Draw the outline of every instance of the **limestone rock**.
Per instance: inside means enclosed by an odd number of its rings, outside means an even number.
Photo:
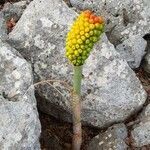
[[[150,103],[145,109],[140,116],[140,123],[135,125],[134,126],[132,131],[131,132],[132,137],[134,141],[133,144],[136,147],[141,147],[147,145],[149,145],[150,143]]]
[[[31,69],[30,65],[22,58],[16,50],[12,48],[7,44],[3,43],[0,39],[0,149],[3,150],[28,150],[26,149],[35,150],[33,149],[38,150],[40,149],[39,140],[40,131],[41,129],[36,106],[36,100],[34,94],[33,81]]]
[[[122,121],[141,108],[146,99],[147,95],[143,89],[141,84],[134,73],[130,68],[125,60],[122,59],[113,46],[104,34],[101,41],[95,47],[89,58],[88,58],[83,70],[83,74],[84,76],[82,86],[82,119],[85,125],[86,124],[98,127],[105,127],[115,122]],[[64,47],[65,37],[69,26],[77,15],[74,11],[68,8],[64,2],[59,0],[34,0],[29,5],[14,29],[9,36],[9,42],[15,46],[25,58],[32,63],[36,81],[40,80],[49,79],[63,80],[71,84],[72,74],[71,66],[68,62],[64,55],[65,51]],[[56,81],[53,85],[39,85],[37,88],[37,95],[43,100],[39,100],[39,108],[43,111],[56,117],[67,121],[71,121],[71,114],[70,103],[71,97],[65,86]]]
[[[105,132],[101,133],[95,137],[93,138],[88,147],[88,150],[127,150],[127,146],[128,147],[125,142],[125,141],[127,137],[127,129],[125,125],[123,124],[118,124],[114,125],[108,128]]]
[[[150,53],[147,53],[144,59],[144,62],[143,67],[146,72],[150,74]]]
[[[147,46],[146,50],[147,52],[144,58],[144,60],[142,66],[144,68],[144,72],[145,71],[148,73],[150,73],[150,35],[149,34],[145,36],[145,38],[147,42]]]
[[[0,38],[7,39],[7,35],[8,31],[7,32],[7,27],[6,23],[11,19],[13,18],[14,21],[17,22],[21,16],[23,12],[26,7],[27,3],[26,1],[19,1],[21,2],[12,3],[14,4],[8,3],[7,2],[4,6],[4,7],[0,12]]]
[[[146,52],[145,51],[147,44],[146,40],[145,40],[139,36],[133,36],[131,37],[123,42],[123,43],[118,45],[116,48],[116,49],[120,54],[128,63],[131,68],[138,68],[140,66],[141,62],[142,59]]]

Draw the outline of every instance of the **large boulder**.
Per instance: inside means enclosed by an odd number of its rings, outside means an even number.
[[[39,140],[40,132],[41,129],[36,106],[36,100],[34,94],[33,81],[31,67],[19,54],[16,50],[12,48],[8,45],[4,43],[0,40],[0,149],[3,150],[25,150],[29,149],[32,150],[34,149],[39,150],[40,148]]]
[[[147,96],[140,82],[125,60],[122,59],[116,51],[113,45],[107,39],[106,35],[103,35],[102,40],[95,47],[89,58],[87,60],[83,70],[82,95],[82,121],[86,124],[98,127],[105,127],[115,122],[123,121],[132,114],[140,109],[145,101]],[[25,58],[32,63],[35,76],[35,81],[49,79],[62,80],[72,84],[72,71],[71,66],[66,59],[64,46],[65,38],[69,26],[77,15],[74,11],[68,8],[64,2],[60,0],[34,0],[29,5],[14,29],[9,36],[9,42],[15,46]],[[71,121],[71,114],[70,103],[71,97],[65,86],[59,83],[59,81],[49,85],[47,84],[38,86],[37,93],[39,100],[39,107],[42,111],[64,120]]]

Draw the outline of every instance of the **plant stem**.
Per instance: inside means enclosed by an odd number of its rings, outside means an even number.
[[[80,150],[81,145],[82,141],[82,135],[81,118],[81,105],[80,101],[81,97],[81,88],[82,72],[82,66],[74,66],[74,70],[73,83],[73,91],[74,89],[73,94],[72,106],[73,118],[73,150]]]

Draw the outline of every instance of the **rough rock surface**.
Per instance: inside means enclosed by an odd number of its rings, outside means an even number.
[[[116,48],[116,49],[120,54],[128,63],[131,68],[138,68],[140,65],[142,59],[146,52],[145,51],[147,44],[146,40],[145,40],[139,36],[131,36],[133,37],[129,37],[131,38],[126,40],[121,44],[119,44]]]
[[[127,137],[127,130],[125,125],[123,124],[118,124],[114,125],[108,128],[105,132],[101,133],[95,137],[93,138],[88,147],[88,150],[127,150],[127,146],[128,147],[125,142],[125,141]]]
[[[40,124],[37,111],[36,104],[36,100],[34,94],[34,90],[32,86],[31,86],[33,82],[32,79],[32,74],[30,65],[19,55],[17,51],[9,46],[10,45],[4,44],[0,39],[0,149],[3,150],[27,150],[27,149],[31,150],[35,149],[36,150],[40,149],[39,141],[40,129]]]
[[[9,21],[12,17],[16,23],[17,22],[21,16],[23,12],[26,7],[27,3],[26,1],[19,1],[21,2],[12,3],[14,4],[8,3],[5,4],[3,9],[0,12],[0,38],[6,39],[7,37],[7,33],[8,33],[6,25],[7,21]]]
[[[148,52],[144,58],[144,62],[143,67],[146,72],[150,74],[150,53]]]
[[[144,60],[142,65],[144,69],[147,73],[150,73],[150,34],[149,34],[145,36],[145,40],[147,41],[147,48],[146,49],[147,53],[144,58]]]
[[[92,53],[84,67],[83,74],[84,76],[82,88],[83,96],[82,106],[83,104],[82,115],[82,120],[87,124],[99,127],[107,126],[114,122],[122,121],[141,108],[147,97],[145,92],[143,89],[141,84],[133,72],[129,67],[125,60],[121,59],[119,55],[114,48],[114,46],[110,43],[105,35],[104,35],[101,42],[98,43]],[[71,84],[72,73],[71,66],[66,59],[64,53],[64,43],[67,30],[76,15],[74,11],[68,8],[65,3],[59,0],[46,0],[48,1],[40,0],[34,0],[29,5],[14,29],[9,36],[9,42],[15,46],[25,58],[32,62],[36,79],[40,80],[49,79],[54,79],[66,81]],[[70,108],[70,97],[65,87],[58,82],[50,86],[48,85],[42,85],[37,88],[38,95],[43,99],[38,103],[41,110],[56,117],[69,121],[71,121]],[[58,88],[60,92],[58,92],[52,87]]]
[[[136,68],[139,67],[139,62],[141,62],[145,45],[141,47],[140,48],[141,44],[137,47],[137,41],[136,43],[137,38],[133,39],[134,36],[138,36],[141,38],[140,39],[145,35],[149,33],[150,33],[150,2],[147,0],[127,0],[123,1],[117,0],[70,0],[71,4],[78,9],[82,10],[87,9],[95,10],[93,11],[98,13],[97,14],[104,16],[106,20],[106,32],[111,43],[113,43],[116,47],[118,44],[120,49],[121,47],[121,56],[122,54],[124,58],[127,58],[127,61],[132,68]],[[134,48],[138,47],[138,57],[135,53],[134,49],[133,50],[130,46],[131,44]],[[127,49],[126,51],[122,51],[122,46],[124,45]],[[133,62],[130,62],[129,59],[133,59]],[[132,54],[129,58],[126,57]]]
[[[133,140],[134,140],[133,145],[136,147],[141,147],[147,145],[149,145],[150,143],[150,104],[149,104],[142,113],[139,118],[140,119],[140,123],[135,125],[133,128],[132,132],[131,133]]]

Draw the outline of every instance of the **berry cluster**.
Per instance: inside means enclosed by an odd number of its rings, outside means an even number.
[[[83,12],[77,17],[77,18],[73,24],[71,29],[69,33],[67,34],[66,45],[66,55],[67,57],[74,66],[79,66],[83,65],[85,61],[88,57],[93,47],[94,43],[96,43],[99,39],[104,30],[104,22],[103,18],[95,15],[90,11],[88,10]]]

